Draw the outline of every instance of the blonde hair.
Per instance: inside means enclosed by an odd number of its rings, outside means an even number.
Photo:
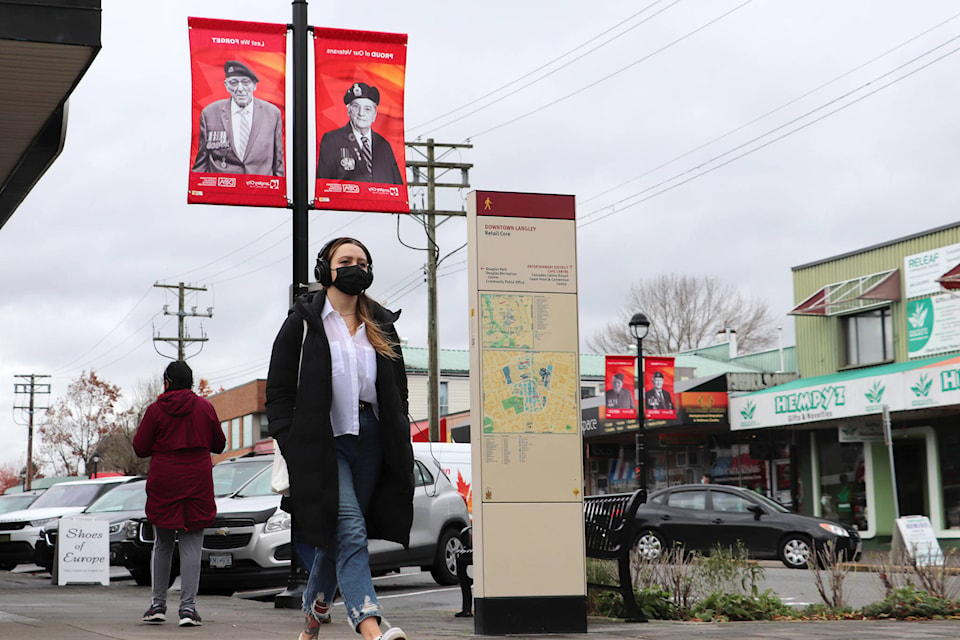
[[[372,312],[372,301],[362,292],[358,298],[357,311],[358,319],[365,324],[367,338],[376,351],[380,354],[391,359],[395,359],[399,357],[399,344],[391,339],[380,327],[374,320]]]
[[[374,349],[380,354],[391,359],[396,359],[400,356],[398,343],[394,341],[382,330],[373,317],[373,301],[363,292],[358,295],[357,310],[357,316],[359,321],[366,325],[366,335]],[[321,251],[321,256],[330,264],[337,249],[346,244],[352,244],[362,249],[368,260],[368,268],[372,268],[372,258],[368,249],[357,239],[342,236],[328,243],[325,250]]]

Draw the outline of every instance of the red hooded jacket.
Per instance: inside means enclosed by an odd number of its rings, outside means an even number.
[[[213,525],[216,513],[210,453],[222,453],[226,443],[219,419],[211,403],[187,389],[164,392],[147,408],[133,441],[133,448],[139,457],[152,457],[148,474],[146,511],[147,519],[154,525],[168,529],[195,530]]]

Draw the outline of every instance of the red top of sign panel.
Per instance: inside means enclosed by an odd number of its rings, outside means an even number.
[[[488,216],[570,220],[575,220],[575,197],[571,195],[543,194],[488,191],[476,191],[476,198],[477,216]]]

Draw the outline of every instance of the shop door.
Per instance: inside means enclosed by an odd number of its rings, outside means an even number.
[[[900,516],[923,515],[929,516],[924,490],[927,482],[927,463],[925,442],[921,440],[894,441],[894,461],[896,469],[896,479]]]

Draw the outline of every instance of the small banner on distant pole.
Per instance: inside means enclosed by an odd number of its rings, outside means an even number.
[[[644,362],[644,391],[645,413],[646,419],[673,419],[677,418],[674,396],[674,385],[675,373],[674,358],[660,357],[645,357]]]
[[[407,35],[344,30],[315,27],[317,166],[314,208],[356,211],[409,212],[406,178],[403,113]]]
[[[605,419],[637,419],[635,384],[636,375],[635,358],[630,356],[613,356],[607,355],[605,359]]]
[[[189,176],[188,203],[281,207],[287,207],[285,147],[286,25],[231,21],[189,17],[192,83],[192,121],[191,168]]]

